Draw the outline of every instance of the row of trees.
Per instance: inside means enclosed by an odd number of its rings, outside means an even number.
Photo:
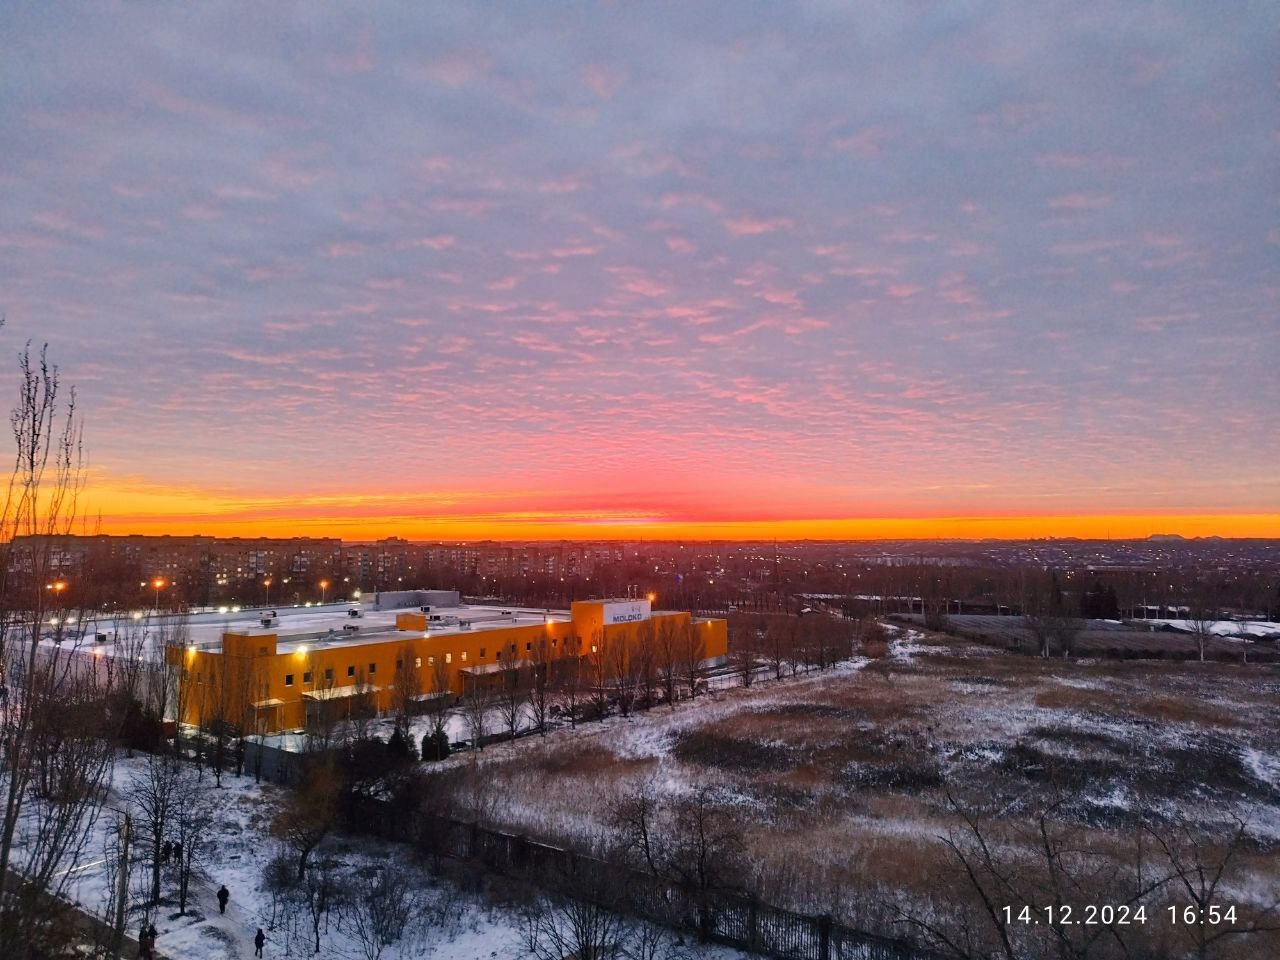
[[[824,670],[852,655],[854,642],[863,625],[816,612],[797,614],[735,613],[729,615],[730,652],[734,667],[743,686],[751,686],[763,664],[776,680],[813,670]]]
[[[545,735],[551,719],[560,718],[574,726],[583,719],[599,719],[614,710],[624,716],[685,698],[696,698],[707,687],[704,679],[706,650],[702,624],[665,617],[639,623],[632,639],[607,642],[599,631],[587,645],[576,635],[569,636],[556,648],[544,637],[522,652],[512,644],[499,651],[491,674],[472,677],[460,706],[472,743],[482,746],[489,734],[500,732],[512,739],[526,728]],[[436,729],[442,729],[442,713],[450,708],[444,698],[433,697],[428,702]],[[496,713],[501,729],[492,732],[487,727]]]

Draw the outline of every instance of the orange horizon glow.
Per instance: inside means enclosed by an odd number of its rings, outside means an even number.
[[[112,535],[199,535],[233,537],[336,537],[352,543],[394,536],[413,541],[460,541],[664,540],[695,541],[830,540],[1019,540],[1056,538],[1095,539],[1140,539],[1155,534],[1175,534],[1185,537],[1280,538],[1280,514],[1182,515],[1133,515],[941,517],[888,517],[702,521],[696,520],[609,518],[582,519],[546,517],[532,519],[525,515],[456,518],[431,517],[371,519],[334,516],[320,518],[283,516],[244,520],[209,517],[201,519],[156,517],[117,523],[106,517],[90,532]]]
[[[863,512],[845,506],[824,508],[774,501],[766,508],[755,506],[765,498],[740,496],[719,504],[704,501],[599,493],[577,496],[537,491],[418,492],[413,494],[339,492],[284,498],[220,489],[156,485],[100,474],[90,479],[75,533],[263,537],[335,537],[351,543],[394,536],[413,541],[486,541],[641,540],[712,541],[821,540],[1139,539],[1155,534],[1207,537],[1280,539],[1280,512],[1251,510],[1070,511],[1036,512],[1013,500],[1004,511],[996,503],[933,509],[909,503],[869,503]]]

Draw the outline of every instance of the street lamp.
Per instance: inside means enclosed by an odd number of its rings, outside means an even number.
[[[322,595],[321,603],[323,604],[325,601],[325,596],[327,589],[330,585],[330,581],[326,579],[320,581],[319,585],[321,589]]]
[[[264,587],[264,606],[269,606],[269,589],[272,584],[272,579],[269,577],[264,579],[263,583]]]
[[[164,578],[158,577],[151,582],[155,592],[155,609],[158,614],[160,591],[166,586],[166,582]]]

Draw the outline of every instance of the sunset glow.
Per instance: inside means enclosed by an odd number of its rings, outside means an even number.
[[[1280,536],[1280,286],[1273,24],[1265,9],[1163,8],[1141,23],[1087,6],[1051,18],[1032,3],[994,15],[885,5],[683,8],[448,5],[434,11],[333,9],[290,20],[282,10],[106,5],[65,16],[39,6],[20,7],[0,67],[0,360],[45,339],[80,401],[91,465],[83,505],[88,528],[109,532],[460,539]]]

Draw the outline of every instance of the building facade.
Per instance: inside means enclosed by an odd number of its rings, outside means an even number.
[[[311,724],[403,709],[409,704],[455,698],[527,681],[537,671],[563,676],[568,665],[576,665],[580,690],[610,688],[690,668],[727,655],[727,622],[722,619],[695,618],[688,612],[651,610],[648,600],[598,600],[574,602],[570,611],[537,611],[484,607],[432,607],[392,613],[395,622],[365,631],[360,610],[346,610],[350,623],[290,633],[265,616],[259,629],[239,626],[225,630],[218,641],[170,648],[165,658],[178,669],[180,720],[208,729],[222,722],[241,732],[264,734],[305,729]]]

